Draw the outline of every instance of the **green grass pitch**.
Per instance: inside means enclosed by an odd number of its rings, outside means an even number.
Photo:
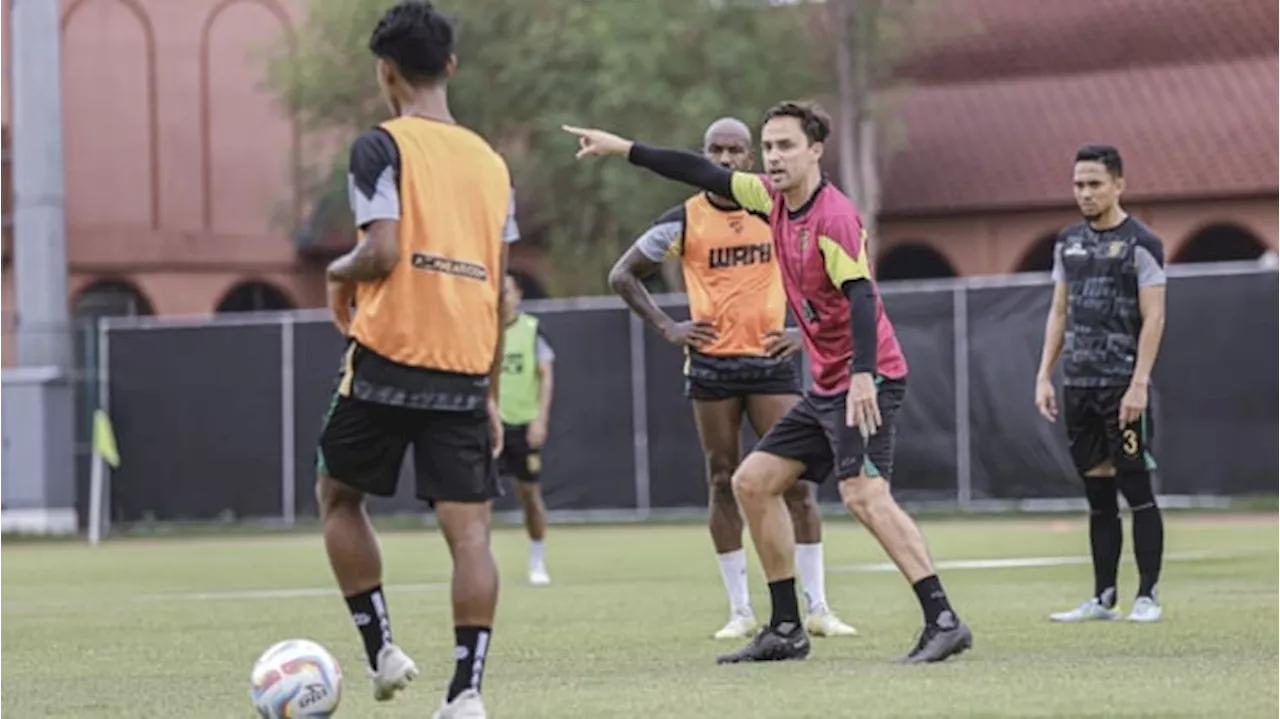
[[[1167,519],[1168,553],[1162,588],[1166,621],[1155,625],[1104,624],[1053,625],[1045,615],[1082,601],[1093,587],[1087,563],[1001,567],[961,566],[941,571],[955,606],[975,631],[975,650],[945,664],[903,668],[890,661],[908,648],[922,619],[912,594],[898,574],[874,569],[886,559],[870,535],[845,518],[826,522],[827,593],[836,610],[861,632],[855,639],[816,639],[808,662],[716,667],[714,655],[737,645],[709,639],[728,612],[707,533],[695,526],[555,527],[549,532],[548,559],[554,585],[537,589],[524,584],[526,541],[515,528],[494,532],[503,585],[485,694],[493,717],[754,717],[1009,716],[1276,717],[1278,704],[1278,535],[1275,515],[1210,517],[1172,514]],[[375,704],[368,690],[361,644],[334,589],[318,534],[112,541],[96,549],[72,543],[6,543],[3,549],[2,633],[7,672],[1,710],[7,718],[253,717],[247,694],[248,671],[255,656],[276,640],[298,636],[320,641],[338,656],[347,676],[340,717],[429,717],[452,671],[452,635],[449,622],[447,555],[440,537],[425,530],[383,535],[389,605],[396,639],[418,662],[424,673],[408,691],[389,704]],[[1063,557],[1083,560],[1088,551],[1083,520],[998,520],[926,521],[922,526],[937,561]],[[1127,608],[1136,584],[1127,527],[1121,579],[1122,608]],[[767,593],[753,555],[752,591],[759,617],[767,616]]]

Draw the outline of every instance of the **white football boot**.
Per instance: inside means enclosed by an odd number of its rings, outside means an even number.
[[[487,715],[481,695],[475,689],[469,689],[458,695],[452,702],[442,703],[440,709],[435,712],[432,719],[487,719]]]
[[[856,636],[857,632],[855,628],[839,619],[828,607],[823,606],[810,612],[805,620],[805,629],[811,636],[824,637],[847,637]]]
[[[1138,597],[1127,617],[1127,621],[1142,623],[1150,623],[1159,621],[1162,617],[1163,611],[1162,606],[1152,597]]]
[[[406,688],[420,672],[414,661],[397,646],[393,644],[386,644],[378,654],[378,671],[370,671],[373,687],[374,698],[378,701],[387,701],[393,698],[396,693]]]
[[[1119,617],[1119,612],[1113,608],[1107,608],[1095,596],[1074,609],[1049,615],[1051,621],[1071,623],[1089,621],[1113,621]]]
[[[747,639],[755,636],[760,627],[753,614],[748,610],[744,613],[735,612],[724,626],[712,636],[716,639]]]

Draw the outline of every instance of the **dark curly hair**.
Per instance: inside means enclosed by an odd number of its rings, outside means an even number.
[[[810,143],[823,142],[830,136],[831,126],[831,120],[829,116],[816,102],[808,101],[783,101],[770,108],[765,114],[764,122],[781,117],[792,117],[798,119],[805,135]]]
[[[451,20],[439,12],[426,0],[402,0],[386,12],[373,30],[368,47],[375,56],[393,63],[405,80],[414,85],[428,84],[442,79],[454,48],[454,28]]]

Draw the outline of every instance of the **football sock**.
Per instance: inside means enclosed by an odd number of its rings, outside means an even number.
[[[1115,605],[1118,568],[1123,542],[1122,524],[1119,514],[1116,479],[1109,477],[1084,477],[1086,497],[1090,508],[1089,533],[1095,581],[1095,596],[1103,606],[1110,608]]]
[[[1162,514],[1154,496],[1149,472],[1125,473],[1119,477],[1119,487],[1131,509],[1134,553],[1139,573],[1139,597],[1153,598],[1161,571],[1164,537]]]
[[[933,625],[945,629],[953,629],[956,625],[956,620],[945,591],[936,573],[924,578],[912,585],[922,609],[926,625]]]
[[[450,702],[466,690],[480,691],[491,634],[491,627],[460,626],[455,628],[456,646],[455,656],[456,660],[455,673],[449,687],[445,702]]]
[[[799,611],[798,602],[795,590],[795,577],[769,582],[769,588],[772,602],[772,613],[770,626],[782,629],[784,633],[788,633],[799,625]]]
[[[386,645],[392,643],[392,639],[389,618],[381,586],[379,585],[373,588],[345,598],[353,620],[362,638],[370,667],[376,671],[379,651]]]
[[[825,594],[824,577],[823,546],[821,542],[810,544],[796,544],[796,565],[801,587],[806,599],[806,609],[809,614],[826,609],[828,605]]]
[[[748,587],[746,551],[743,549],[719,554],[717,558],[724,585],[729,598],[732,612],[736,615],[747,616],[752,614]]]

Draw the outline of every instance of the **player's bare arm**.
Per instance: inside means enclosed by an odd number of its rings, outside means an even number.
[[[1056,282],[1050,310],[1047,317],[1041,359],[1036,379],[1035,402],[1040,414],[1051,422],[1056,420],[1058,413],[1055,390],[1052,381],[1052,373],[1063,348],[1067,315],[1067,285],[1062,282]]]
[[[331,263],[327,271],[327,277],[331,282],[350,283],[374,281],[388,276],[395,268],[398,263],[400,255],[398,241],[399,220],[374,220],[366,226],[363,239],[351,250]]]
[[[1136,422],[1147,408],[1149,398],[1148,393],[1151,373],[1157,358],[1165,324],[1166,288],[1163,284],[1139,288],[1139,307],[1142,317],[1142,328],[1139,334],[1137,355],[1133,376],[1128,389],[1122,399],[1119,418],[1121,427]]]
[[[579,138],[578,158],[617,155],[625,156],[633,163],[669,179],[684,183],[732,200],[748,211],[767,215],[772,205],[767,189],[756,175],[727,169],[695,153],[672,148],[658,147],[632,141],[601,130],[564,126],[563,129]]]
[[[609,285],[628,305],[638,315],[667,341],[675,345],[697,348],[713,342],[718,338],[713,324],[706,321],[677,322],[657,306],[644,284],[643,279],[657,272],[662,263],[647,258],[636,246],[632,246],[618,261],[609,273]]]
[[[538,363],[539,386],[539,410],[538,417],[530,425],[528,431],[528,442],[532,448],[541,448],[545,442],[548,430],[548,421],[554,393],[554,361],[542,361]]]
[[[499,409],[499,390],[504,354],[504,333],[498,332],[494,355],[489,372],[489,389],[487,401],[487,408],[493,445],[493,456],[497,457],[501,455],[503,448],[504,432]],[[507,273],[509,248],[504,242],[500,251],[500,271],[497,276],[502,279]]]
[[[765,341],[764,350],[770,357],[788,357],[803,351],[803,337],[801,331],[793,327],[767,332],[764,337]]]

